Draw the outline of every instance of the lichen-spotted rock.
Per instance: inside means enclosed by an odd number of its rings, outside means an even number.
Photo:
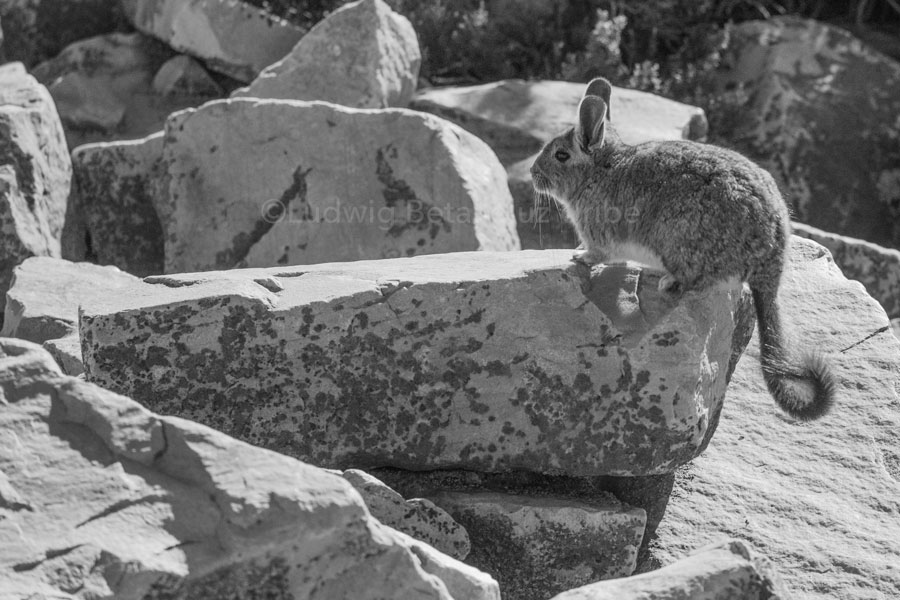
[[[165,271],[172,272],[303,264],[371,258],[385,258],[468,250],[511,250],[520,248],[504,170],[490,148],[474,136],[440,118],[402,109],[360,110],[319,102],[239,98],[208,103],[197,109],[176,113],[167,120],[163,152],[165,177],[158,206],[165,237]]]
[[[131,400],[77,379],[61,375],[47,352],[28,342],[0,338],[0,388],[4,393],[0,412],[0,594],[5,598],[150,598],[180,600],[218,600],[222,598],[347,599],[498,600],[497,584],[489,577],[378,523],[370,516],[357,492],[341,477],[281,455],[252,447],[191,421],[154,414]]]
[[[491,492],[459,492],[449,491],[433,496],[434,502],[446,510],[471,532],[472,550],[466,562],[496,577],[505,598],[519,600],[544,600],[563,591],[602,580],[629,576],[633,572],[647,517],[643,510],[622,504],[609,494],[594,498],[590,503],[557,496],[524,496]]]
[[[488,472],[515,469],[576,475],[667,473],[700,453],[715,428],[729,374],[754,326],[748,296],[738,288],[722,286],[675,301],[657,292],[659,273],[625,265],[589,269],[571,263],[568,251],[522,251],[514,253],[471,252],[388,260],[150,277],[137,293],[84,303],[80,324],[87,378],[115,390],[127,393],[157,411],[195,419],[240,438],[330,468],[389,466],[414,469],[463,468]]]
[[[156,209],[156,201],[162,166],[163,133],[161,132],[140,140],[87,144],[78,147],[72,152],[73,182],[62,240],[63,258],[74,261],[88,261],[103,265],[113,265],[129,273],[139,276],[163,273],[164,264],[164,247],[162,227]]]

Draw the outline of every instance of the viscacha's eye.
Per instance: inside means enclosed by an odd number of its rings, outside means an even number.
[[[566,151],[561,149],[554,152],[554,156],[557,161],[564,163],[570,158],[570,154]]]

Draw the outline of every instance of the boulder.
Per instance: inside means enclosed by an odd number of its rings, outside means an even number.
[[[382,0],[360,0],[340,7],[321,21],[303,37],[286,57],[263,70],[250,86],[236,91],[233,95],[266,98],[278,98],[304,100],[321,100],[358,108],[407,107],[415,91],[421,59],[416,32],[407,18],[395,12]]]
[[[26,260],[14,270],[12,282],[8,292],[1,336],[18,338],[41,344],[56,358],[64,372],[70,375],[76,375],[82,373],[80,342],[77,327],[79,305],[91,298],[100,298],[112,294],[124,294],[141,280],[114,267],[103,267],[85,263],[74,263],[64,260],[45,257],[33,257]]]
[[[0,16],[5,36],[0,32],[2,43],[1,60],[22,62],[29,68],[56,55],[68,44],[93,36],[112,32],[127,25],[119,3],[108,0],[4,0],[0,5]]]
[[[729,47],[723,54],[723,63],[731,66],[718,74],[722,87],[745,87],[750,101],[739,109],[740,117],[733,135],[734,142],[773,173],[791,204],[797,219],[823,230],[859,238],[888,247],[900,247],[900,122],[900,64],[864,44],[843,29],[810,20],[793,17],[780,17],[768,20],[743,22],[732,29]]]
[[[691,549],[728,537],[743,537],[781,568],[788,598],[810,600],[900,598],[900,484],[900,342],[892,335],[883,309],[855,282],[847,282],[822,246],[794,237],[792,249],[793,258],[783,280],[780,301],[786,320],[793,321],[798,340],[829,355],[837,380],[836,404],[830,415],[809,424],[771,417],[769,397],[761,376],[756,337],[739,362],[728,391],[728,398],[717,432],[706,452],[677,474],[665,516],[658,529],[645,569],[672,563]]]
[[[419,91],[410,105],[413,109],[432,113],[455,123],[484,140],[496,153],[507,170],[510,190],[514,199],[517,228],[523,248],[575,248],[579,243],[574,230],[551,200],[538,198],[533,194],[530,168],[537,154],[546,143],[575,124],[578,105],[584,93],[585,84],[556,81],[537,81],[507,80],[473,86],[436,88]],[[610,113],[617,131],[626,143],[635,144],[653,140],[704,139],[707,131],[706,119],[702,109],[643,92],[616,87],[612,93]]]
[[[396,467],[416,470],[458,468],[489,472],[514,470],[575,475],[644,475],[670,472],[702,451],[715,428],[729,374],[754,325],[748,292],[724,285],[676,301],[657,290],[660,273],[623,264],[590,269],[570,262],[567,251],[460,252],[402,259],[149,277],[138,292],[83,304],[80,324],[87,379],[133,397],[154,410],[197,420],[250,442],[330,468]]]
[[[88,261],[104,265],[113,265],[129,273],[139,276],[163,273],[164,264],[164,247],[162,226],[156,210],[156,197],[162,172],[163,133],[159,132],[142,140],[89,144],[78,147],[72,152],[73,182],[62,239],[63,258],[73,261]]]
[[[793,223],[792,230],[795,235],[812,240],[824,246],[830,251],[835,262],[845,276],[863,284],[869,294],[879,302],[891,318],[900,318],[900,251],[879,246],[870,242],[827,232],[805,224]]]
[[[199,58],[211,69],[243,82],[250,82],[261,70],[284,57],[301,38],[303,30],[252,5],[236,0],[121,0],[126,16],[138,30],[161,40],[177,51]]]
[[[34,76],[49,88],[60,114],[71,149],[85,143],[108,140],[140,138],[161,130],[168,115],[172,112],[200,104],[214,97],[215,90],[204,89],[195,94],[158,94],[154,87],[155,78],[175,59],[173,51],[157,40],[139,33],[115,33],[81,40],[68,46],[56,57],[34,67]]]
[[[458,560],[464,560],[470,551],[470,542],[467,531],[441,508],[425,498],[414,498],[407,500],[380,480],[365,472],[357,469],[348,469],[342,474],[361,495],[372,515],[382,523],[407,534]]]
[[[783,594],[781,580],[770,561],[752,549],[747,543],[740,540],[728,540],[701,549],[664,568],[645,574],[596,583],[562,593],[551,600],[559,600],[691,600],[772,600],[789,597]]]
[[[560,592],[599,580],[628,576],[633,573],[646,519],[645,511],[626,506],[609,496],[597,498],[590,504],[559,497],[529,497],[494,493],[444,492],[432,499],[466,527],[472,537],[472,551],[466,562],[495,577],[506,600],[544,600]]]
[[[0,589],[14,597],[82,598],[86,597],[208,599],[228,597],[308,598],[396,598],[453,600],[448,584],[431,572],[454,571],[454,561],[448,557],[434,560],[403,535],[373,520],[353,487],[341,477],[290,458],[245,444],[190,421],[154,414],[133,401],[83,381],[60,374],[49,355],[27,341],[0,339],[0,383],[4,392],[4,408],[0,415],[0,465]],[[449,579],[459,592],[478,591],[471,569],[458,569]],[[455,597],[497,600],[496,588],[482,575],[484,594]]]
[[[46,89],[27,73],[20,62],[0,66],[0,308],[4,308],[13,268],[30,256],[60,257],[60,239],[66,211],[72,168],[61,125],[52,99]]]
[[[519,248],[505,173],[490,149],[474,136],[436,117],[399,109],[363,111],[326,103],[242,98],[214,102],[172,115],[166,123],[163,158],[166,170],[158,209],[165,236],[165,272],[176,272],[316,263],[367,258],[385,258],[466,250],[511,250]]]

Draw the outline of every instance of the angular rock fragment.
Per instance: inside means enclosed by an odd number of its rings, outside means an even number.
[[[165,271],[176,272],[316,263],[367,258],[385,258],[467,250],[511,250],[519,248],[504,171],[489,148],[478,139],[441,119],[405,110],[361,111],[325,103],[241,98],[207,103],[198,109],[178,112],[167,120],[163,156],[166,172],[158,208],[165,235]]]
[[[786,598],[780,577],[769,560],[755,551],[746,543],[740,540],[729,540],[699,550],[689,556],[658,570],[639,575],[591,584],[559,594],[551,600],[682,600],[688,598],[692,600],[768,600],[778,598]]]
[[[79,305],[93,297],[98,298],[126,293],[141,280],[114,267],[103,267],[85,263],[73,263],[65,260],[43,257],[34,257],[26,260],[14,270],[12,283],[8,292],[2,329],[0,336],[17,338],[43,345],[57,360],[65,374],[76,375],[82,372],[80,341],[77,328]]]
[[[357,492],[341,477],[281,455],[256,448],[189,421],[156,415],[129,399],[60,373],[47,353],[27,341],[2,339],[0,343],[0,387],[5,395],[0,420],[0,590],[14,597],[96,597],[219,600],[226,597],[307,598],[312,600],[397,598],[453,600],[449,586],[475,600],[498,600],[495,583],[433,550],[424,552],[417,542],[372,520]],[[433,573],[447,573],[449,584]]]
[[[437,115],[454,122],[483,140],[495,151],[508,172],[510,190],[514,198],[517,228],[523,249],[552,248],[575,248],[579,242],[573,229],[552,200],[536,198],[533,193],[530,169],[536,155],[545,143],[574,125],[578,105],[584,93],[584,84],[558,81],[539,81],[505,80],[481,85],[427,89],[419,91],[409,107]],[[706,119],[702,109],[643,92],[616,87],[612,95],[611,116],[616,130],[627,144],[635,144],[653,140],[704,139],[707,131]]]
[[[138,30],[161,40],[177,51],[194,56],[204,61],[208,67],[243,82],[249,82],[263,69],[286,55],[303,34],[301,29],[249,4],[233,0],[122,0],[126,15]]]
[[[421,58],[416,32],[407,18],[395,12],[382,0],[360,0],[340,7],[320,22],[302,38],[286,57],[265,69],[248,87],[236,91],[234,96],[326,101],[358,108],[372,108],[407,107],[416,89]]]
[[[61,124],[52,99],[46,89],[27,73],[20,62],[0,66],[0,310],[5,304],[5,296],[14,267],[30,256],[60,256],[60,238],[66,211],[72,168]]]
[[[343,472],[343,477],[348,480],[361,495],[372,515],[384,524],[407,534],[458,560],[464,560],[470,551],[469,537],[465,529],[444,511],[425,498],[414,498],[407,500],[378,479],[360,470],[352,469]]]
[[[725,285],[676,301],[658,292],[659,273],[625,265],[598,267],[593,271],[571,263],[567,251],[525,251],[514,253],[470,252],[387,260],[148,277],[139,293],[85,303],[80,324],[88,379],[132,396],[153,409],[194,419],[240,438],[330,468],[396,467],[414,469],[459,468],[490,472],[516,469],[570,475],[642,475],[670,472],[702,451],[716,426],[729,374],[754,326],[749,294]]]
[[[431,498],[466,527],[472,538],[472,551],[467,560],[469,564],[489,573],[496,578],[505,597],[520,600],[543,600],[563,591],[600,580],[629,576],[634,570],[646,520],[644,511],[623,505],[610,495],[598,498],[590,504],[559,497],[532,497],[484,492],[444,492]]]

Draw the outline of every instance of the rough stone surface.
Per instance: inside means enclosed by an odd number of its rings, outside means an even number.
[[[812,240],[824,246],[830,251],[835,262],[846,277],[858,281],[864,285],[868,293],[879,302],[891,318],[900,318],[900,251],[886,248],[858,239],[831,233],[803,224],[795,223],[792,228],[795,235]]]
[[[760,373],[758,347],[755,338],[737,366],[715,438],[706,451],[678,474],[665,516],[658,529],[647,568],[672,562],[690,550],[726,537],[741,537],[778,565],[787,589],[785,597],[800,600],[886,600],[900,597],[900,419],[900,342],[892,335],[883,309],[855,282],[846,281],[823,248],[809,241],[794,238],[792,263],[784,278],[780,300],[784,316],[792,321],[802,343],[830,354],[838,383],[837,404],[830,415],[808,425],[776,417]]]
[[[505,172],[489,148],[477,138],[439,118],[401,109],[366,111],[326,103],[242,98],[211,102],[195,110],[178,112],[167,121],[164,145],[165,177],[159,211],[165,235],[165,271],[172,272],[303,264],[370,258],[385,258],[466,250],[511,250],[519,248]]]
[[[140,276],[163,273],[164,264],[164,247],[162,227],[155,206],[155,199],[162,173],[163,133],[140,140],[81,145],[72,154],[73,182],[62,239],[63,258],[74,261],[88,261],[103,265],[113,265],[127,272]]]
[[[596,583],[559,594],[553,600],[770,600],[789,597],[783,595],[781,579],[769,560],[759,554],[741,540],[729,540],[702,549],[664,568],[645,574]]]
[[[489,472],[519,469],[545,473],[638,475],[669,472],[698,454],[714,429],[729,373],[754,325],[748,294],[724,285],[676,302],[657,291],[659,273],[625,265],[594,268],[571,264],[568,251],[472,252],[391,260],[151,277],[139,292],[84,305],[80,326],[88,379],[131,395],[153,409],[194,419],[240,438],[326,467],[462,468]]]
[[[72,168],[61,125],[50,93],[26,72],[20,62],[0,66],[0,309],[5,305],[5,296],[14,267],[30,256],[60,256],[60,238],[64,221]]]
[[[733,66],[720,72],[722,86],[744,85],[751,99],[740,111],[744,117],[734,133],[734,141],[773,173],[790,201],[798,220],[831,232],[852,236],[889,247],[900,247],[900,64],[865,45],[843,29],[800,18],[781,17],[765,21],[744,22],[733,28],[729,49],[724,54],[724,62]]]
[[[249,82],[264,68],[284,57],[304,34],[301,29],[260,9],[237,0],[122,0],[126,15],[138,30],[161,40],[176,50],[202,59],[208,67],[243,82]]]
[[[57,55],[67,44],[93,36],[112,32],[126,24],[123,12],[118,2],[107,0],[3,0],[0,4],[0,17],[5,35],[0,34],[2,45],[0,59],[23,62],[28,68]]]
[[[371,514],[382,523],[407,534],[458,560],[464,560],[470,551],[470,542],[466,530],[444,511],[425,498],[414,498],[407,500],[380,480],[361,470],[351,469],[343,472],[343,477],[349,481],[363,498]]]
[[[429,572],[409,539],[372,519],[354,488],[342,478],[281,455],[252,447],[190,421],[153,414],[132,400],[59,373],[49,355],[27,341],[0,340],[0,387],[5,395],[0,420],[0,589],[14,597],[84,598],[89,597],[207,599],[230,597],[302,598],[412,598],[452,600],[447,584]],[[431,564],[431,571],[454,568],[451,558]],[[463,570],[457,577],[471,580],[471,570]],[[494,600],[495,594],[466,596]]]
[[[172,112],[197,105],[217,96],[206,89],[194,94],[158,94],[153,87],[154,79],[173,56],[173,51],[160,42],[140,33],[114,33],[78,41],[68,46],[56,57],[40,64],[34,70],[35,77],[49,88],[65,127],[70,149],[89,142],[139,138],[161,130],[166,118]]]
[[[589,504],[558,497],[529,497],[491,493],[445,492],[433,497],[434,502],[447,510],[470,531],[473,548],[466,562],[496,577],[505,600],[543,600],[563,591],[599,580],[628,576],[634,569],[646,519],[644,511],[623,505],[611,496],[599,497]]]
[[[426,89],[419,92],[409,107],[435,114],[454,122],[487,142],[507,169],[510,189],[514,199],[518,233],[524,249],[541,248],[573,248],[578,245],[577,235],[560,210],[550,202],[535,199],[529,168],[545,143],[575,124],[578,104],[584,93],[585,84],[556,81],[537,81],[507,80],[482,85]],[[644,92],[615,87],[611,97],[611,120],[625,143],[635,144],[653,140],[682,139],[703,140],[707,127],[703,110]]]
[[[14,270],[12,283],[8,292],[1,336],[18,338],[41,344],[52,340],[57,342],[48,349],[55,358],[59,358],[65,347],[78,347],[77,365],[67,358],[60,360],[60,365],[65,373],[75,376],[84,370],[80,365],[80,345],[77,327],[79,305],[91,298],[102,298],[111,294],[122,294],[137,284],[139,279],[114,267],[102,267],[86,263],[73,263],[65,260],[43,257],[34,257],[26,260]],[[71,341],[59,341],[63,338],[71,338]]]
[[[267,68],[246,88],[236,91],[234,95],[243,96],[305,100],[321,100],[358,108],[407,107],[416,89],[421,57],[416,32],[407,18],[395,12],[382,0],[361,0],[343,6],[326,17],[304,36],[285,58]]]

